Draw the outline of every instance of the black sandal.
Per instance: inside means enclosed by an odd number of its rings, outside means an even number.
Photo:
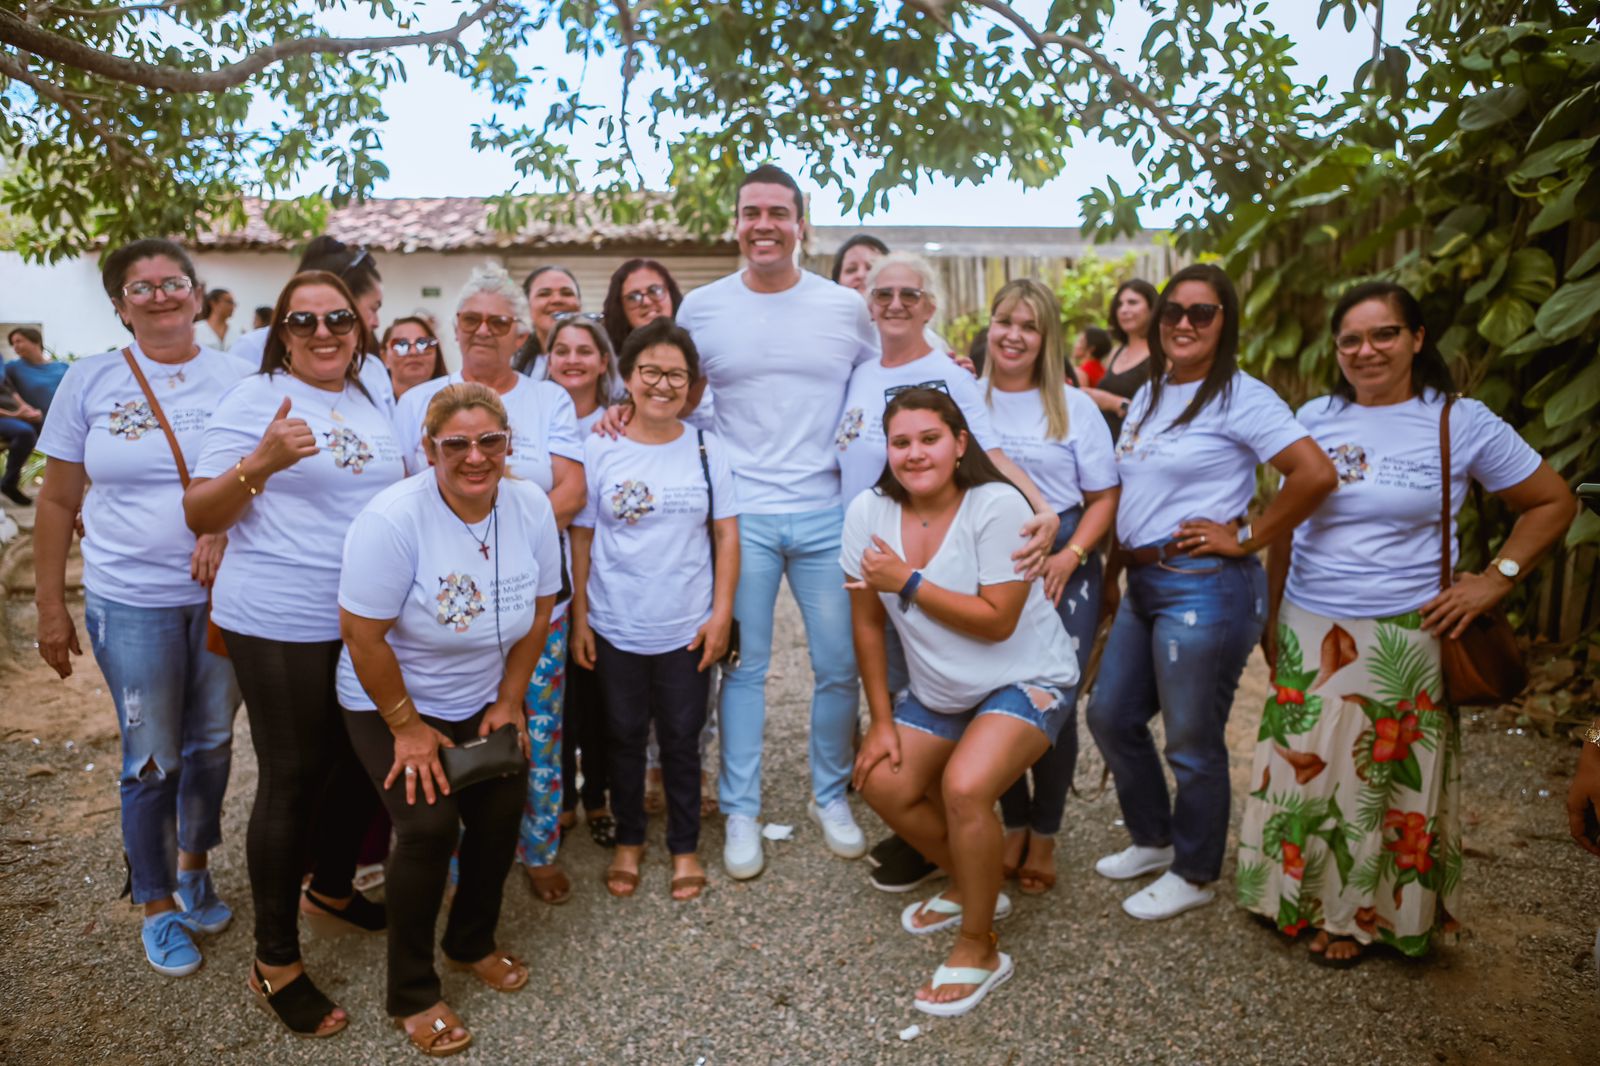
[[[375,903],[357,891],[343,908],[337,908],[318,898],[314,893],[308,889],[303,892],[303,898],[310,902],[321,914],[308,915],[314,925],[330,919],[366,932],[381,932],[386,929],[387,921],[386,908],[383,904]],[[333,931],[340,931],[336,925]]]
[[[324,1031],[320,1028],[324,1019],[337,1009],[337,1005],[318,989],[306,973],[302,972],[287,984],[275,989],[262,973],[257,962],[252,963],[253,982],[249,986],[258,1003],[273,1014],[292,1034],[308,1038],[327,1038],[343,1031],[348,1025],[348,1017],[338,1023],[334,1028]]]
[[[589,833],[595,844],[602,848],[609,849],[615,847],[617,826],[614,817],[609,814],[586,815]]]

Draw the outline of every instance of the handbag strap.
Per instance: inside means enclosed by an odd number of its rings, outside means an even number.
[[[700,464],[707,489],[707,508],[706,527],[711,549],[712,574],[715,572],[714,496],[703,429],[696,428]]]
[[[190,477],[187,465],[174,431],[160,403],[155,395],[129,347],[125,347],[122,352],[127,364],[140,387],[167,440],[175,462],[180,482],[185,489],[189,486]]]
[[[1448,591],[1453,584],[1451,540],[1451,446],[1449,424],[1449,416],[1456,396],[1447,393],[1440,417],[1441,489],[1441,544],[1440,591]]]

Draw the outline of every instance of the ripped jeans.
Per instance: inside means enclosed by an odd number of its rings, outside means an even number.
[[[122,604],[85,591],[86,619],[91,648],[116,705],[122,748],[120,783],[123,841],[130,868],[133,902],[140,905],[171,897],[176,888],[177,850],[204,854],[221,843],[221,808],[230,775],[233,719],[241,698],[230,661],[205,650],[207,603],[179,607],[145,608]]]
[[[1172,872],[1194,883],[1208,883],[1219,878],[1227,840],[1230,798],[1229,762],[1225,728],[1242,670],[1264,627],[1267,580],[1258,558],[1183,557],[1127,570],[1127,588],[1108,639],[1099,676],[1087,709],[1087,724],[1114,777],[1123,816],[1134,845],[1175,848]],[[1163,717],[1166,759],[1177,784],[1176,799],[1171,799],[1148,722],[1159,711]]]

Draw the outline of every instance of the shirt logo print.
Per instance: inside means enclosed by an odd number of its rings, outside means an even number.
[[[457,633],[466,633],[474,620],[485,611],[484,596],[471,575],[452,573],[439,578],[439,589],[436,599],[436,619],[439,624],[452,626]]]
[[[362,473],[366,464],[372,460],[374,456],[370,446],[351,429],[343,427],[337,427],[322,434],[326,449],[332,454],[336,467],[349,470],[356,475]]]
[[[864,424],[864,417],[863,408],[853,407],[845,411],[836,434],[835,443],[839,451],[844,452],[861,434]]]
[[[1346,442],[1328,449],[1327,452],[1335,467],[1341,486],[1363,481],[1370,470],[1370,464],[1364,449],[1360,444]]]
[[[112,435],[121,437],[128,441],[137,441],[146,433],[159,428],[160,424],[146,401],[141,398],[118,404],[113,404],[108,421],[108,428]]]
[[[655,511],[655,500],[649,488],[644,482],[629,479],[613,486],[609,495],[609,504],[614,517],[630,525],[636,524],[641,518]]]

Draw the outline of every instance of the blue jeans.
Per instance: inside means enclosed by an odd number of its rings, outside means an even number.
[[[1113,625],[1087,715],[1089,728],[1114,777],[1122,812],[1134,844],[1147,847],[1174,846],[1173,872],[1194,883],[1209,883],[1219,877],[1226,845],[1231,790],[1225,728],[1241,672],[1264,627],[1267,582],[1259,559],[1181,558],[1128,569],[1127,590]],[[1148,722],[1160,710],[1166,735],[1165,755],[1177,782],[1176,801],[1171,802]]]
[[[968,726],[980,716],[997,715],[1017,719],[1035,727],[1054,744],[1073,709],[1070,699],[1074,689],[1064,690],[1048,682],[1025,681],[1007,685],[988,694],[974,706],[959,712],[939,712],[924,706],[908,688],[894,698],[893,720],[896,724],[950,742],[958,742]]]
[[[1066,694],[1067,720],[1053,746],[1000,799],[1003,822],[1007,830],[1027,828],[1042,836],[1054,836],[1061,828],[1067,795],[1074,778],[1078,751],[1076,705],[1079,686],[1075,686]],[[1056,608],[1076,652],[1080,678],[1086,668],[1098,626],[1103,575],[1102,560],[1098,553],[1091,553],[1074,571]],[[1062,551],[1075,532],[1083,514],[1081,506],[1060,512],[1061,522],[1052,552]]]
[[[221,808],[230,773],[233,719],[241,698],[230,661],[205,650],[207,604],[167,608],[145,608],[125,605],[86,591],[86,619],[92,652],[107,682],[117,711],[122,750],[120,786],[124,848],[130,865],[133,902],[142,904],[170,898],[176,889],[177,851],[202,854],[221,844]]]
[[[852,638],[850,603],[839,561],[843,514],[838,507],[791,514],[745,514],[740,517],[741,563],[734,610],[741,627],[741,663],[725,674],[722,695],[720,805],[727,814],[759,816],[766,678],[771,658],[774,610],[781,579],[786,575],[803,617],[815,683],[811,707],[810,758],[813,794],[821,805],[843,797],[851,773],[858,709],[857,674]]]
[[[22,469],[37,443],[37,430],[30,422],[11,417],[0,417],[0,441],[4,441],[7,449],[4,473],[0,478],[0,486],[18,487]]]

